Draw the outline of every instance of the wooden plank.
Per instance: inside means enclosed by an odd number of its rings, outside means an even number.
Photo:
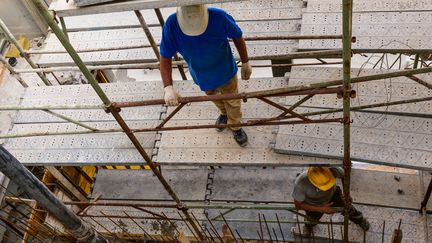
[[[80,192],[78,191],[76,187],[63,176],[55,167],[51,166],[45,166],[45,167],[49,172],[52,176],[53,175],[56,180],[61,184],[64,189],[72,195],[78,200],[84,202],[88,201],[86,197]]]

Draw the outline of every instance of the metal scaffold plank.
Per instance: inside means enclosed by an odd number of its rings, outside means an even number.
[[[353,2],[353,12],[379,12],[402,11],[421,11],[432,10],[432,2],[425,0],[412,0],[408,1],[404,0],[384,0],[380,1],[368,0],[358,0]],[[340,1],[336,0],[308,0],[307,12],[342,12],[342,5]]]
[[[286,166],[303,166],[311,164],[340,164],[340,161],[311,158],[311,159],[300,156],[288,156],[275,154],[270,147],[275,138],[274,130],[277,126],[267,126],[263,127],[250,127],[244,128],[249,137],[249,145],[245,148],[239,148],[232,137],[232,133],[228,130],[222,133],[218,133],[215,129],[209,129],[191,130],[170,132],[166,131],[162,132],[161,141],[158,143],[159,151],[156,159],[157,163],[175,165],[191,165],[195,164],[206,165],[263,165]],[[214,120],[218,117],[219,113],[216,107],[210,102],[204,102],[202,103],[193,103],[179,111],[165,126],[172,127],[186,125],[193,125],[214,124]],[[281,111],[268,105],[261,101],[255,99],[251,99],[242,104],[243,119],[254,119],[270,117],[281,113]],[[274,78],[272,79],[253,79],[246,82],[239,81],[239,88],[240,92],[246,92],[284,87],[287,87],[287,81],[281,78]],[[181,82],[173,84],[184,92],[190,88],[191,82]],[[195,87],[186,95],[203,95]],[[169,108],[167,114],[168,114],[175,108]],[[277,102],[279,98],[273,98]]]
[[[50,10],[54,10],[59,17],[70,16],[104,13],[118,12],[125,11],[130,11],[144,9],[148,9],[161,8],[181,6],[185,5],[200,4],[205,4],[240,1],[238,0],[190,0],[176,1],[154,0],[146,0],[124,1],[120,2],[108,3],[92,6],[82,7],[81,8],[76,5],[74,1],[60,0],[54,0],[50,6]]]
[[[142,63],[156,62],[157,60],[152,49],[146,47],[146,48],[109,51],[90,52],[80,53],[80,56],[87,65],[100,65],[119,64]],[[249,58],[259,57],[277,55],[281,55],[291,53],[297,50],[298,43],[290,45],[279,43],[269,45],[267,44],[247,44]],[[66,54],[42,54],[40,59],[36,63],[42,67],[59,66],[73,66],[73,60]],[[235,57],[239,58],[237,51],[232,43],[232,50]]]
[[[105,199],[146,200],[170,200],[169,194],[164,191],[161,184],[157,180],[150,170],[99,170],[96,176],[92,194],[95,195],[102,194],[101,199]],[[182,200],[191,201],[201,201],[205,199],[208,168],[203,168],[197,169],[164,169],[163,172],[165,178],[170,181],[174,189],[179,195]],[[134,186],[136,185],[146,185],[144,186]]]
[[[220,8],[226,11],[231,15],[239,22],[246,21],[268,20],[275,19],[279,20],[290,19],[301,19],[303,3],[301,0],[288,0],[284,1],[274,0],[263,1],[259,0],[255,0],[251,1],[243,1],[231,3],[215,4],[210,4],[209,7],[213,7]],[[112,13],[98,14],[96,19],[94,15],[88,15],[65,17],[66,24],[69,31],[73,31],[97,29],[120,28],[130,27],[134,26],[139,27],[139,23],[136,17],[136,15],[131,12],[119,12],[117,13]],[[145,16],[147,24],[152,25],[159,25],[159,22],[153,10],[141,10],[142,15]],[[171,14],[175,12],[175,8],[165,8],[160,10],[164,19],[167,19]]]
[[[275,242],[275,236],[282,242],[283,236],[286,240],[294,238],[291,232],[291,228],[296,225],[293,223],[284,223],[287,222],[293,222],[294,214],[285,210],[237,210],[228,213],[223,217],[225,217],[233,231],[238,242],[241,242],[239,235],[244,239],[256,239],[255,242]],[[225,223],[222,219],[220,215],[224,213],[224,211],[213,209],[208,209],[207,212],[210,218],[218,218],[219,220],[214,222],[215,228],[221,229]],[[262,236],[258,236],[261,227],[265,229]],[[266,228],[268,224],[269,230],[273,229],[270,236]],[[235,219],[243,219],[243,222],[235,222]],[[276,214],[281,223],[280,226],[277,222]],[[264,221],[264,217],[266,218],[267,224]],[[261,218],[261,226],[260,225],[259,218]],[[262,241],[258,240],[262,239]]]
[[[77,44],[88,43],[90,44],[99,43],[99,47],[103,46],[108,48],[111,41],[116,41],[120,44],[126,45],[139,44],[149,44],[144,33],[140,27],[134,27],[136,28],[99,30],[74,32],[68,34],[69,39],[74,46],[74,47],[78,49],[86,47],[87,46],[77,46]],[[245,36],[265,36],[269,33],[276,32],[280,35],[300,31],[300,20],[268,20],[264,21],[259,21],[243,22],[237,23],[242,30]],[[46,48],[50,50],[56,50],[61,48],[61,45],[55,35],[50,35],[46,41]],[[156,42],[160,43],[162,34],[162,30],[161,27],[151,27],[149,28]],[[88,48],[94,47],[96,46],[88,46]]]
[[[113,121],[114,119],[112,116],[101,109],[97,110],[56,110],[56,112],[60,114],[71,118],[78,121],[88,122],[93,121]],[[122,114],[125,120],[154,120],[159,119],[160,115],[165,109],[161,106],[150,106],[146,107],[138,107],[123,109]],[[43,111],[19,111],[16,118],[14,122],[17,123],[44,123],[63,122],[67,121],[51,115]]]
[[[353,49],[362,50],[375,49],[386,50],[390,49],[407,50],[419,49],[423,50],[428,49],[432,49],[432,45],[429,40],[431,38],[427,31],[431,27],[432,11],[427,11],[423,12],[375,12],[353,13],[353,26],[352,28],[353,34],[356,38],[356,42],[352,44]],[[341,18],[341,13],[305,13],[303,15],[301,31],[302,35],[336,35],[342,33]],[[304,50],[327,49],[334,49],[341,48],[341,42],[336,40],[301,40],[298,48]]]
[[[432,166],[432,135],[431,131],[432,121],[426,118],[416,118],[410,117],[357,112],[353,118],[351,131],[353,135],[351,139],[352,145],[352,159],[355,161],[361,161],[371,163],[426,170],[431,170]],[[316,124],[310,125],[281,126],[277,134],[275,150],[281,153],[296,154],[313,156],[341,158],[343,149],[342,145],[343,140],[341,131],[342,127],[336,124]]]
[[[29,100],[38,99],[44,98],[45,100],[48,95],[50,98],[55,98],[75,96],[78,92],[81,95],[86,97],[91,96],[97,97],[97,96],[92,87],[87,84],[82,85],[69,85],[49,86],[37,87],[39,86],[34,86],[27,88],[25,93],[24,100]],[[139,81],[139,80],[135,82],[119,82],[104,84],[100,84],[102,90],[110,97],[117,95],[118,96],[122,95],[127,96],[125,95],[149,94],[147,93],[156,94],[163,98],[163,85],[161,81]]]
[[[428,97],[432,97],[432,90],[428,89],[414,81],[406,77],[398,77],[389,79],[379,80],[362,83],[354,84],[353,88],[356,92],[356,97],[351,99],[352,106],[368,105],[372,104]],[[308,85],[329,80],[342,79],[342,69],[338,68],[333,68],[319,67],[315,68],[303,67],[293,67],[290,76],[289,82],[290,86]],[[408,113],[425,114],[432,114],[432,100],[419,103],[411,103],[394,106],[385,106],[378,108],[374,108],[369,110]],[[335,95],[320,95],[312,98],[301,105],[304,106],[324,108],[340,108],[342,105],[342,100]],[[365,69],[361,70],[357,69],[352,69],[352,75],[356,77],[359,76],[379,74],[387,72],[390,70]],[[286,97],[286,105],[292,105],[302,98],[300,97]],[[430,83],[432,82],[432,74],[417,75],[418,78]]]
[[[93,31],[75,32],[68,35],[75,48],[83,50],[97,48],[116,48],[125,46],[148,45],[148,41],[141,28],[134,28],[130,29],[103,30]],[[136,48],[124,50],[119,50],[79,53],[85,63],[94,65],[115,63],[116,64],[147,62],[156,61],[156,56],[151,48],[148,47],[144,48]],[[240,22],[239,24],[246,36],[267,36],[272,32],[278,32],[278,35],[296,35],[300,30],[300,20],[280,20],[276,21],[266,21]],[[253,57],[269,55],[275,55],[292,52],[297,48],[298,41],[256,41],[248,43],[249,56]],[[65,53],[57,54],[42,54],[40,58],[37,62],[40,66],[61,65],[73,65],[72,59]],[[62,51],[63,47],[53,34],[47,40],[46,45],[43,50],[54,51]],[[161,27],[153,27],[151,31],[157,43],[160,43],[161,33]],[[233,53],[238,56],[237,51],[232,43]]]

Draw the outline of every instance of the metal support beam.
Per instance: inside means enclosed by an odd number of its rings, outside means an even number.
[[[0,29],[5,35],[10,42],[16,47],[20,54],[29,64],[32,68],[37,68],[37,65],[26,55],[25,51],[21,46],[18,41],[13,35],[7,27],[5,23],[0,19]],[[52,85],[51,83],[46,77],[43,73],[39,72],[37,74],[45,84],[49,86]]]
[[[348,222],[349,218],[349,211],[352,205],[352,200],[350,196],[350,183],[351,169],[352,165],[350,155],[350,105],[351,83],[351,60],[352,52],[351,48],[352,40],[352,17],[353,5],[352,0],[343,0],[343,11],[342,15],[343,29],[343,38],[342,42],[343,46],[343,134],[344,138],[343,153],[343,165],[344,169],[343,188],[343,193],[345,202],[344,215],[344,227],[343,242],[348,243],[349,239],[349,233],[348,235],[349,226]]]
[[[158,60],[160,60],[160,55],[159,50],[157,44],[154,39],[146,22],[144,18],[139,10],[135,10],[134,12],[138,19],[145,34]]]
[[[33,2],[40,12],[54,33],[62,44],[88,81],[107,108],[107,112],[110,112],[134,145],[137,150],[141,155],[165,189],[176,203],[178,209],[182,211],[189,223],[190,223],[200,239],[204,239],[202,233],[199,229],[196,223],[192,218],[189,212],[175,192],[163,176],[157,165],[150,158],[137,138],[133,133],[120,114],[120,109],[113,108],[111,102],[84,63],[67,38],[54,20],[52,14],[44,8],[44,2],[41,0],[33,0]]]
[[[75,215],[73,211],[68,208],[40,181],[28,170],[12,155],[0,145],[0,171],[13,181],[41,206],[64,225],[67,230],[80,242],[85,242],[104,243],[108,241],[101,236],[88,224]]]

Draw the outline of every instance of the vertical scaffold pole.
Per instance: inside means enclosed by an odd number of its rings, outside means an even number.
[[[87,67],[73,47],[63,32],[54,20],[54,15],[49,12],[44,6],[43,0],[32,0],[34,4],[63,46],[93,88],[104,104],[108,112],[110,112],[143,158],[168,193],[176,203],[178,209],[182,211],[185,216],[187,221],[189,222],[200,239],[203,240],[204,238],[198,226],[196,221],[194,221],[187,208],[182,202],[178,196],[163,176],[157,165],[152,161],[135,135],[131,130],[122,117],[119,110],[113,107],[111,102],[92,75]]]
[[[343,193],[345,201],[344,216],[344,228],[343,241],[348,243],[348,230],[349,210],[352,204],[350,194],[350,181],[351,167],[352,165],[350,155],[350,113],[351,67],[352,47],[351,49],[352,33],[352,15],[353,7],[352,0],[343,0],[343,11],[342,15],[343,25],[343,67],[343,134],[344,138],[343,161],[344,172],[343,189]]]

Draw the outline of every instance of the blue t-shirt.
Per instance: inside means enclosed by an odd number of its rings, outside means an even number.
[[[179,52],[183,57],[187,63],[192,77],[195,83],[200,86],[202,91],[213,90],[224,85],[237,74],[238,69],[227,38],[236,39],[242,37],[242,32],[232,17],[223,10],[214,8],[208,8],[209,19],[207,28],[204,33],[198,36],[189,36],[184,34],[181,30],[177,20],[176,14],[172,14],[167,20],[163,28],[162,41],[161,40],[160,51],[161,55],[166,58],[172,58],[175,53]]]

